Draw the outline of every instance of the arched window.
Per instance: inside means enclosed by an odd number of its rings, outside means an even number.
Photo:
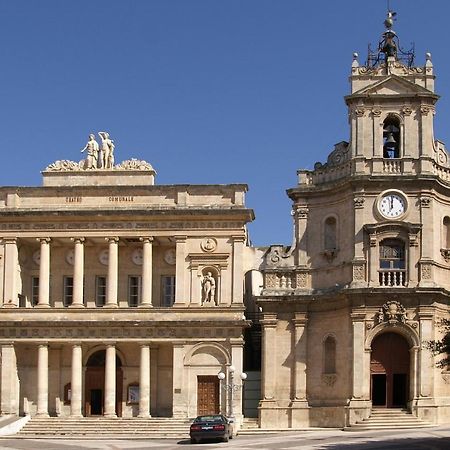
[[[393,116],[388,116],[383,123],[383,158],[400,158],[400,122],[398,118]]]
[[[380,242],[380,268],[379,272],[380,284],[382,286],[402,286],[406,285],[406,273],[405,250],[405,246],[404,242],[398,239],[386,239]]]
[[[331,216],[325,220],[324,227],[324,250],[337,250],[337,221],[335,217]]]
[[[450,249],[450,217],[446,216],[443,219],[443,228],[442,243],[442,247],[445,249]]]
[[[324,352],[324,361],[323,374],[336,374],[336,340],[332,336],[328,336],[325,340],[323,344]]]

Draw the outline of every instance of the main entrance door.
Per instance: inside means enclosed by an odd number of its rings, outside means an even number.
[[[95,353],[90,357],[87,363],[85,378],[85,412],[87,416],[101,416],[104,412],[104,401],[105,363],[105,351],[103,350]],[[122,394],[123,378],[120,359],[116,356],[116,414],[121,417]]]
[[[376,337],[372,343],[371,364],[371,389],[372,405],[380,407],[405,407],[408,401],[410,356],[408,343],[403,337],[395,333],[385,333]]]
[[[198,415],[219,414],[219,379],[215,376],[198,376],[197,397],[197,405]]]

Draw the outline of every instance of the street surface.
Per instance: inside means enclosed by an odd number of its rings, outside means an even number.
[[[4,437],[0,439],[0,450],[77,450],[81,449],[118,450],[131,450],[160,449],[164,450],[179,449],[195,449],[199,450],[222,449],[258,450],[263,449],[284,450],[301,448],[302,449],[353,450],[361,449],[368,450],[374,449],[383,450],[399,449],[416,450],[450,450],[450,425],[431,428],[411,430],[396,430],[353,432],[346,432],[338,430],[297,432],[285,432],[276,434],[245,436],[237,437],[227,443],[220,443],[214,442],[192,445],[189,440],[90,440],[68,439],[17,439]]]

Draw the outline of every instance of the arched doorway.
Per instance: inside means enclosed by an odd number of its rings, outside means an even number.
[[[101,416],[104,412],[105,376],[105,370],[106,350],[100,350],[91,355],[88,360],[86,365],[85,382],[85,412],[87,416]],[[123,377],[120,358],[116,354],[116,414],[121,417],[122,393]]]
[[[391,332],[381,334],[374,339],[372,343],[371,362],[370,366],[371,376],[371,393],[372,405],[375,407],[406,407],[408,399],[409,387],[410,359],[409,346],[407,341],[401,335]]]

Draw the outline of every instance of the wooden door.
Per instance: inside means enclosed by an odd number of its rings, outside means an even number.
[[[200,415],[219,414],[219,379],[215,376],[198,376],[197,397],[197,414]]]
[[[96,415],[103,415],[104,411],[104,393],[105,371],[104,367],[89,367],[86,369],[85,384],[85,410],[87,416]],[[122,400],[123,378],[123,372],[121,368],[116,368],[116,413],[120,418],[122,414]]]

